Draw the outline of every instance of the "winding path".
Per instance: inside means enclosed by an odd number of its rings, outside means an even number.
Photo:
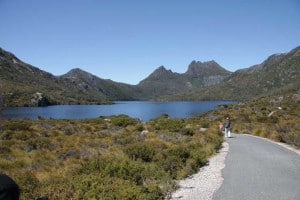
[[[278,200],[300,200],[300,154],[290,150],[274,142],[264,139],[247,135],[239,135],[233,134],[233,137],[226,139],[225,146],[225,150],[221,150],[221,153],[217,155],[217,159],[212,158],[212,166],[207,169],[202,170],[194,176],[180,182],[182,188],[174,194],[172,199],[192,199],[207,200],[211,199],[216,200],[267,200],[271,199]],[[216,186],[206,188],[204,185],[212,181]],[[211,167],[218,170],[210,170]],[[220,172],[221,176],[215,175]],[[227,143],[230,148],[226,148]],[[199,187],[203,189],[195,189]],[[206,175],[203,177],[203,173]]]
[[[300,200],[300,156],[296,153],[289,150],[279,145],[260,138],[246,135],[236,135],[226,141],[229,143],[230,149],[225,162],[225,167],[223,171],[223,175],[224,181],[221,187],[214,195],[213,200],[264,200],[268,199],[287,200]]]

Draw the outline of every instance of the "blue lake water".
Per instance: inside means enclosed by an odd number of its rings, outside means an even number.
[[[216,108],[220,105],[236,103],[231,101],[187,101],[165,102],[139,101],[117,101],[110,105],[62,105],[43,107],[28,107],[6,108],[3,110],[2,117],[5,119],[18,119],[22,118],[37,119],[39,116],[44,118],[67,119],[76,119],[95,118],[101,116],[106,116],[124,114],[134,118],[138,118],[143,121],[147,121],[162,114],[167,114],[171,117],[182,118],[190,117],[194,115],[201,114],[208,111]]]

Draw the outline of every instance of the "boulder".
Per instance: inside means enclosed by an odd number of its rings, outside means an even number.
[[[51,105],[51,104],[47,98],[48,97],[46,97],[42,94],[44,93],[36,92],[33,96],[31,100],[31,103],[35,106],[41,107],[43,106],[47,106]]]

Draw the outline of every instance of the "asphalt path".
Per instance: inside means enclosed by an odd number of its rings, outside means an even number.
[[[213,200],[300,200],[300,155],[274,143],[266,140],[251,136],[245,135],[238,135],[234,134],[232,138],[228,138],[226,139],[229,145],[229,150],[225,162],[225,167],[222,172],[224,180],[220,188],[214,193]]]

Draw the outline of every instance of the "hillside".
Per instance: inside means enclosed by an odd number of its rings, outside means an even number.
[[[74,85],[81,91],[87,93],[95,94],[99,94],[103,95],[103,98],[106,98],[110,100],[132,100],[136,98],[137,98],[136,90],[134,86],[127,84],[114,82],[114,81],[102,79],[96,76],[82,70],[78,68],[74,69],[73,69],[64,75],[60,76],[60,80],[64,81],[64,82],[73,84]]]
[[[272,139],[273,140],[282,142],[293,145],[300,149],[300,88],[297,90],[284,93],[280,95],[270,95],[246,101],[243,103],[223,106],[216,110],[209,112],[204,117],[209,121],[216,123],[216,128],[219,123],[223,123],[226,116],[230,116],[234,133],[238,133],[251,134]]]
[[[300,86],[300,47],[298,47],[285,54],[275,54],[266,59],[263,63],[244,69],[239,70],[233,73],[228,77],[219,83],[197,91],[196,93],[191,93],[175,96],[174,99],[213,99],[236,100],[245,100],[267,95],[285,93],[283,92],[297,90]]]
[[[42,106],[58,104],[102,104],[117,100],[245,100],[267,95],[283,93],[287,91],[292,91],[300,87],[300,46],[287,53],[272,55],[262,63],[248,68],[239,70],[233,73],[228,71],[222,67],[215,61],[202,62],[198,61],[192,61],[185,73],[177,73],[167,69],[163,66],[159,67],[137,85],[131,85],[101,78],[77,68],[61,76],[55,76],[38,68],[19,60],[16,56],[0,48],[0,94],[2,94],[5,106]]]
[[[145,79],[140,82],[137,86],[142,92],[143,90],[143,99],[155,99],[159,97],[163,94],[169,94],[169,95],[178,93],[178,92],[182,91],[188,87],[185,83],[184,79],[180,74],[172,72],[171,70],[167,70],[164,66],[162,66],[158,68]]]
[[[116,100],[155,100],[167,95],[172,95],[184,92],[192,92],[205,87],[219,83],[231,74],[214,61],[204,62],[205,63],[193,61],[188,67],[188,69],[184,74],[175,73],[162,66],[157,69],[145,79],[141,81],[138,85],[132,85],[115,82],[111,80],[102,79],[94,75],[77,68],[70,71],[64,75],[60,76],[55,76],[38,68],[19,60],[15,55],[0,48],[0,54],[1,90],[5,106],[42,106],[58,104],[101,104]]]
[[[152,99],[156,99],[168,95],[174,95],[186,92],[193,92],[206,87],[220,83],[226,78],[229,77],[231,73],[223,68],[218,64],[214,61],[204,62],[205,63],[200,62],[192,61],[188,68],[186,72],[182,74],[173,72],[171,70],[167,70],[164,66],[158,68],[151,74],[145,79],[140,82],[137,87],[141,89],[145,95],[144,97]]]
[[[41,70],[38,68],[25,63],[20,60],[12,54],[1,49],[0,50],[0,65],[1,91],[3,96],[4,106],[41,106],[57,104],[62,104],[84,103],[88,102],[79,96],[81,96],[80,91],[76,89],[73,85],[67,83],[61,82],[58,78],[51,74]],[[98,98],[101,99],[100,95]]]
[[[279,94],[285,91],[299,88],[300,84],[300,49],[299,47],[286,54],[279,54],[270,56],[269,58],[259,65],[254,66],[247,69],[238,71],[235,73],[221,85],[214,87],[217,89],[216,93],[223,91],[224,98],[225,97],[231,98],[236,97],[240,97],[240,99],[250,99],[250,98],[262,96],[270,94]]]
[[[93,75],[78,69],[71,70],[70,72],[62,76],[55,76],[38,68],[19,60],[16,56],[0,48],[0,77],[1,81],[0,88],[0,92],[2,93],[4,106],[43,106],[59,104],[99,104],[108,103],[112,100],[119,99],[131,99],[135,97],[132,87],[130,85],[118,83],[108,80],[101,79]]]

